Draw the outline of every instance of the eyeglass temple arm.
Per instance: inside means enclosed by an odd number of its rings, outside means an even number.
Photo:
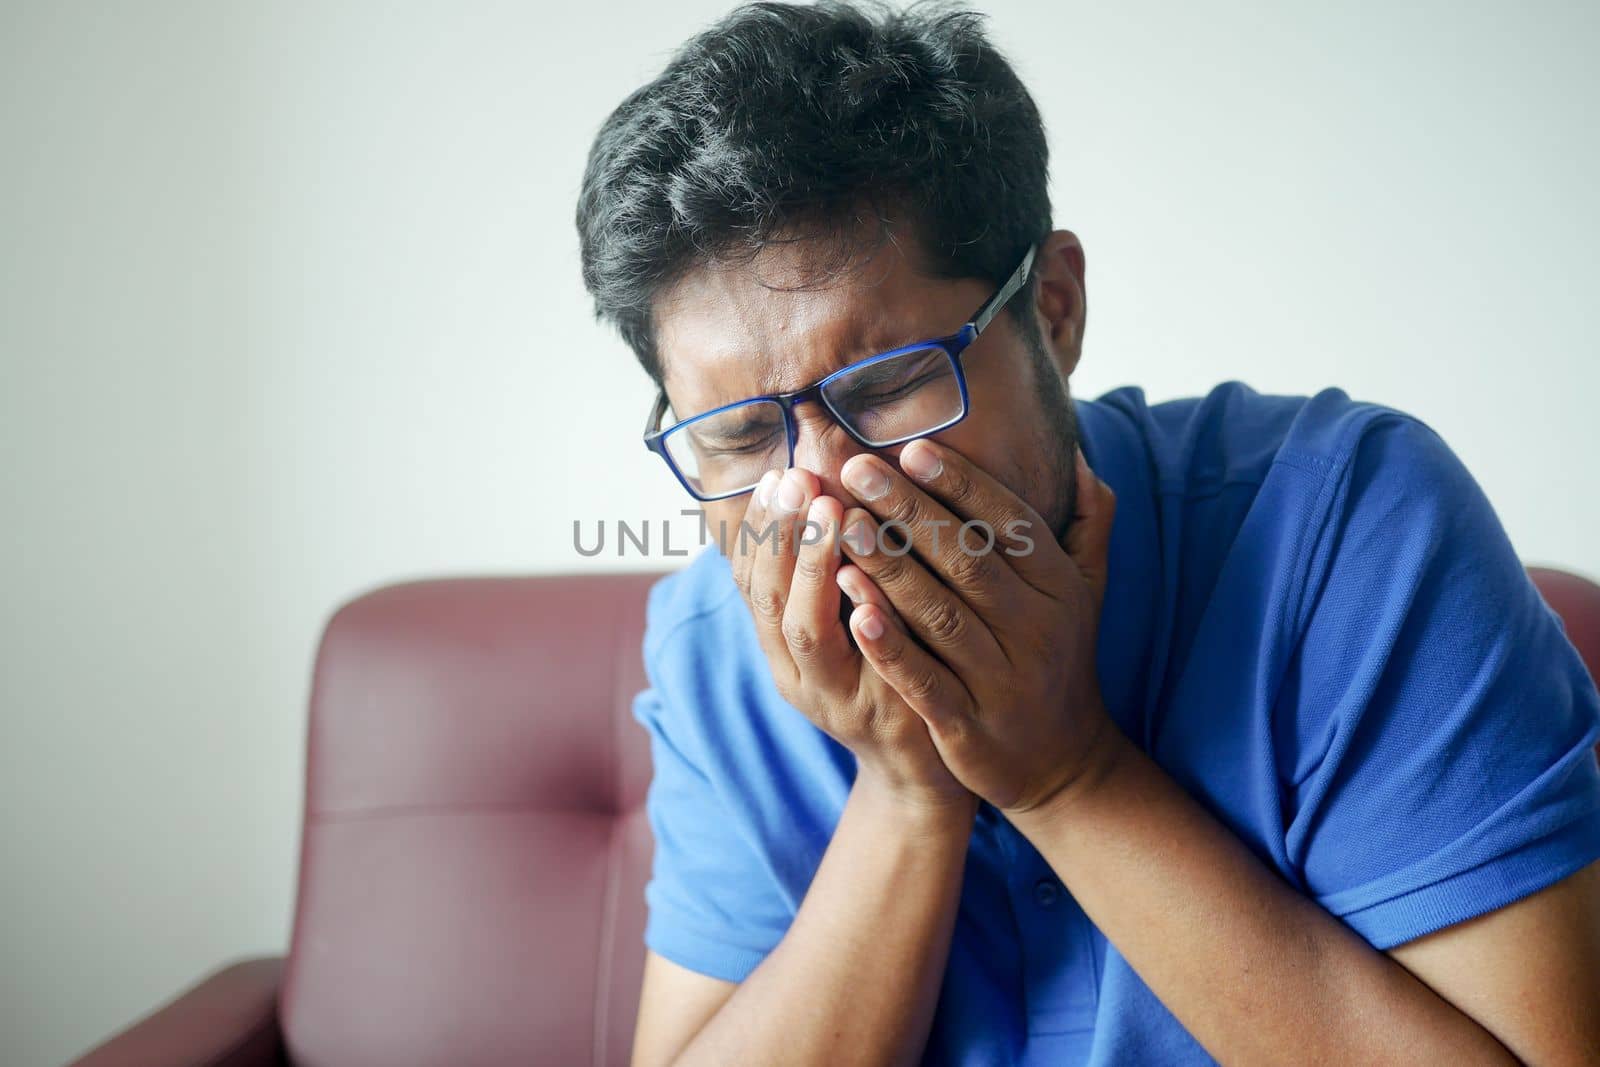
[[[1007,281],[978,311],[971,320],[975,333],[981,333],[989,323],[1005,306],[1027,280],[1035,257],[1037,246],[1031,246],[1019,265]]]
[[[665,413],[668,403],[668,398],[663,388],[660,391],[648,417],[644,430],[644,437],[648,439],[659,430],[660,422]]]

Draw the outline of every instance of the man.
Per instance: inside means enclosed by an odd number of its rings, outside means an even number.
[[[1438,437],[1412,418],[1329,391],[1309,399],[1265,397],[1231,384],[1200,400],[1150,406],[1131,388],[1091,402],[1069,398],[1086,319],[1084,250],[1049,218],[1044,133],[1032,100],[970,14],[761,4],[742,8],[688,44],[603,124],[585,172],[578,212],[586,284],[662,389],[646,440],[703,506],[720,545],[653,591],[645,652],[651,680],[635,711],[652,736],[655,858],[636,1064],[1505,1062],[1594,1063],[1600,1050],[1600,702],[1582,665],[1528,580],[1480,490]]]

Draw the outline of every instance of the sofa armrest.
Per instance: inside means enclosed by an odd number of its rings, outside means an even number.
[[[277,1015],[277,998],[284,962],[280,957],[242,961],[218,971],[161,1008],[83,1056],[71,1067],[280,1067],[286,1062]]]

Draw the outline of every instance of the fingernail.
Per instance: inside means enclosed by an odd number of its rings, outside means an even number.
[[[770,506],[773,490],[777,483],[780,476],[777,471],[767,471],[758,484],[755,492],[757,503],[764,509]]]
[[[906,446],[900,457],[900,466],[912,477],[924,482],[930,481],[935,478],[942,472],[943,466],[942,461],[931,445],[921,441],[914,441]]]
[[[863,615],[858,624],[858,629],[862,636],[871,641],[875,641],[883,637],[884,629],[882,622],[877,613]]]
[[[783,476],[776,489],[775,498],[779,511],[786,513],[797,512],[804,502],[805,492],[798,473],[792,470]]]
[[[872,537],[864,521],[856,520],[842,535],[843,539],[858,556],[868,556],[873,552]]]
[[[873,501],[884,495],[889,489],[889,477],[875,464],[865,460],[857,459],[848,464],[843,473],[845,483],[861,501]]]

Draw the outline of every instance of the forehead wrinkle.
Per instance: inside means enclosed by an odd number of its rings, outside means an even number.
[[[899,347],[940,336],[956,328],[954,317],[972,309],[933,311],[928,298],[941,290],[923,288],[928,280],[907,263],[890,255],[872,269],[857,269],[825,286],[775,285],[777,271],[714,268],[695,272],[674,285],[657,306],[664,378],[703,391],[706,399],[694,398],[697,412],[753,396],[798,391],[852,362]],[[700,358],[666,358],[673,341],[680,341]]]
[[[806,314],[782,316],[769,326],[741,315],[725,317],[724,322],[740,321],[739,337],[705,350],[710,393],[714,399],[697,406],[702,411],[754,396],[776,395],[801,390],[845,366],[883,352],[940,336],[940,317],[925,315],[892,317],[876,313],[864,315],[852,311],[844,314],[812,316]],[[741,388],[711,368],[736,362],[752,366],[752,384]]]
[[[757,288],[737,293],[725,293],[727,301],[714,329],[717,340],[708,351],[706,364],[727,367],[737,363],[750,366],[754,393],[749,385],[736,396],[718,394],[724,403],[750,396],[793,392],[812,383],[865,352],[863,340],[878,332],[877,324],[860,316],[848,297],[836,292],[782,291]]]
[[[762,380],[763,393],[797,392],[854,359],[870,330],[870,323],[863,320],[850,296],[835,290],[827,293],[792,294],[796,299],[789,312],[776,320],[771,356],[766,360]]]

